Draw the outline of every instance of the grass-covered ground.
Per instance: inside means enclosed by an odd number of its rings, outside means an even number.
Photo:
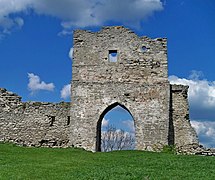
[[[10,144],[0,144],[0,179],[77,179],[115,179],[119,180],[126,179],[192,179],[215,179],[215,157],[186,156],[180,155],[176,155],[165,153],[157,153],[138,151],[123,151],[104,153],[93,153],[82,150],[69,148],[65,149],[35,148],[20,147]]]

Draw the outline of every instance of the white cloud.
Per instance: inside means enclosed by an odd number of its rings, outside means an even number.
[[[73,48],[71,48],[69,52],[69,56],[72,61],[73,59]]]
[[[191,125],[193,126],[197,133],[200,141],[205,147],[215,147],[215,122],[207,121],[191,121]]]
[[[28,89],[32,92],[30,93],[34,93],[36,91],[42,90],[53,91],[55,87],[53,83],[48,83],[48,84],[43,81],[41,81],[39,76],[35,75],[32,73],[28,73],[29,82],[28,85]]]
[[[82,27],[102,25],[106,22],[110,20],[130,24],[137,24],[145,18],[151,15],[156,11],[159,11],[163,9],[162,4],[160,0],[104,0],[63,0],[59,1],[55,0],[37,0],[34,4],[35,11],[39,14],[44,14],[54,16],[60,18],[62,21],[62,25],[66,30],[72,26],[77,27]]]
[[[68,84],[64,86],[61,91],[61,98],[66,99],[70,97],[71,93],[71,84]]]
[[[63,29],[62,31],[58,33],[58,36],[62,36],[71,35],[74,33],[72,32],[74,31],[70,30]]]
[[[13,29],[18,27],[19,28],[23,26],[24,22],[24,20],[15,13],[24,12],[31,6],[32,2],[31,1],[33,0],[0,0],[0,34],[2,37],[6,34],[9,34]],[[15,16],[12,19],[11,15]]]
[[[205,79],[202,79],[201,76],[203,76],[202,72],[195,71],[194,70],[188,79],[184,78],[180,78],[176,76],[170,76],[169,79],[170,83],[173,84],[179,84],[188,85],[189,87],[188,96],[189,94],[189,101],[191,109],[192,110],[196,110],[196,112],[197,114],[199,109],[201,111],[205,110],[205,116],[207,112],[208,113],[215,118],[214,107],[215,109],[215,81],[212,81],[212,82]]]
[[[122,121],[122,123],[126,128],[128,132],[134,133],[135,131],[134,125],[134,121],[132,120],[124,120],[126,121]]]
[[[14,21],[19,28],[21,28],[24,24],[24,20],[22,18],[18,17],[17,16],[14,20]]]
[[[62,20],[62,26],[67,29],[68,27],[73,26],[79,27],[83,27],[91,25],[95,25],[94,19],[91,15],[93,10],[93,7],[96,2],[96,0],[60,0],[62,1],[54,0],[38,0],[34,2],[34,8],[35,12],[39,14],[43,14],[52,16],[57,17]]]
[[[113,55],[114,54],[109,54],[109,61],[112,62],[117,62],[117,54]]]
[[[104,128],[108,126],[109,124],[109,120],[107,120],[104,118],[103,117],[102,124],[102,128]]]
[[[160,0],[123,0],[125,1],[119,0],[103,0],[95,6],[94,15],[97,18],[97,22],[100,22],[100,24],[107,21],[111,20],[121,22],[124,24],[138,26],[140,22],[141,21],[151,15],[156,11],[160,11],[164,9]]]
[[[140,22],[157,11],[163,10],[163,6],[161,0],[96,0],[36,0],[0,0],[0,32],[3,33],[3,31],[8,32],[15,26],[23,25],[24,21],[17,23],[15,19],[10,15],[15,15],[15,18],[20,18],[16,14],[20,12],[26,12],[27,15],[29,9],[38,14],[41,14],[56,17],[62,21],[61,24],[64,29],[61,34],[67,34],[71,28],[78,27],[96,26],[105,25],[108,21],[121,22],[119,23],[131,26],[139,26]]]

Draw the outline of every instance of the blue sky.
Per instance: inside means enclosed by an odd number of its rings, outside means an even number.
[[[105,117],[103,118],[102,125],[102,131],[106,131],[108,127],[109,126],[113,126],[117,129],[121,129],[127,132],[135,134],[134,133],[135,131],[133,118],[131,114],[126,110],[120,106],[117,106],[105,114]]]
[[[215,62],[215,0],[111,0],[60,0],[0,0],[0,86],[16,93],[23,97],[23,101],[49,101],[54,102],[65,101],[69,101],[69,84],[71,80],[71,53],[69,53],[73,45],[72,38],[72,31],[75,29],[88,29],[94,31],[98,31],[102,26],[109,25],[123,25],[130,28],[140,36],[145,35],[152,38],[161,37],[168,37],[168,61],[170,81],[176,83],[188,84],[190,87],[189,96],[191,120],[200,137],[200,141],[207,146],[215,146],[215,76],[214,72]]]

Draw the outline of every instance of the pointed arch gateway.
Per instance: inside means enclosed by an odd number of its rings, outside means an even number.
[[[101,136],[102,132],[102,121],[107,113],[114,109],[114,108],[118,106],[125,110],[125,112],[129,113],[129,114],[132,118],[133,122],[134,120],[133,115],[131,113],[125,106],[117,102],[114,103],[110,105],[104,110],[100,116],[98,121],[97,124],[96,140],[96,151],[100,152],[101,150],[101,142],[102,134]],[[135,124],[134,125],[135,127]]]

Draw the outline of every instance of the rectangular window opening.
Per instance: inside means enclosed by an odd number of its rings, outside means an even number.
[[[70,123],[70,116],[67,116],[67,127]]]
[[[117,62],[117,57],[118,55],[117,50],[109,50],[109,62]]]

